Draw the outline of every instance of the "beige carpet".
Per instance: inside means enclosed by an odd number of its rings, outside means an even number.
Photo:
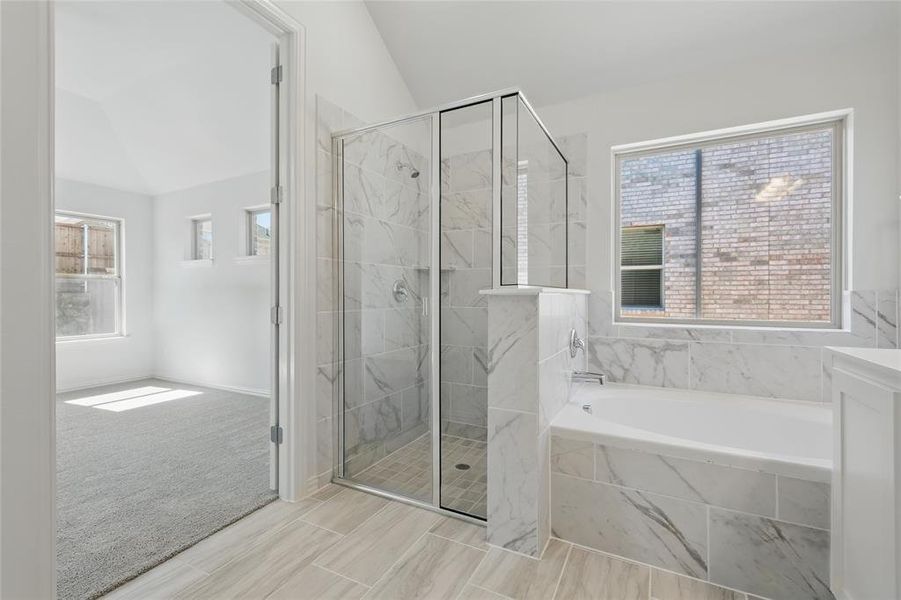
[[[276,498],[269,489],[268,446],[269,401],[264,398],[152,380],[60,394],[57,405],[58,596],[63,600],[95,598],[150,568]]]

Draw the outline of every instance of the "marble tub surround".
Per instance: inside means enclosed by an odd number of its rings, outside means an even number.
[[[760,596],[783,600],[832,598],[828,591],[829,551],[829,484],[627,448],[628,441],[615,445],[554,434],[549,457],[552,473],[552,530],[555,537]]]
[[[531,556],[540,556],[550,535],[550,512],[549,499],[550,472],[547,456],[550,440],[550,422],[569,399],[572,371],[584,369],[584,356],[580,351],[574,359],[569,354],[569,330],[585,331],[585,294],[564,290],[510,288],[490,291],[485,294],[488,306],[488,539],[493,544]]]
[[[898,348],[898,289],[885,290],[854,290],[844,294],[845,330],[831,330],[637,324],[618,324],[613,321],[613,292],[594,290],[589,299],[587,352],[589,369],[607,373],[610,380],[627,383],[809,401],[828,401],[828,366],[824,360],[824,346],[843,346],[873,348]]]

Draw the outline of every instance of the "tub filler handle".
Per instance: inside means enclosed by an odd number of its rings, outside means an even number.
[[[570,334],[570,354],[573,359],[576,355],[578,350],[584,350],[585,346],[584,342],[577,334],[576,329],[572,328]]]

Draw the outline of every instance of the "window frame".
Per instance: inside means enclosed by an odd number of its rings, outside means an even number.
[[[190,232],[190,260],[195,261],[212,261],[214,257],[214,234],[212,214],[194,216],[189,218]],[[204,222],[210,222],[210,256],[205,258],[200,256],[198,251],[199,247],[198,225]]]
[[[620,277],[619,281],[621,282],[621,274],[623,270],[628,271],[659,270],[660,274],[660,292],[659,297],[660,301],[659,306],[655,307],[647,306],[646,307],[629,305],[626,307],[635,312],[661,310],[665,310],[666,303],[665,296],[665,279],[666,249],[665,224],[655,224],[651,225],[646,225],[630,226],[624,229],[637,230],[656,230],[660,232],[661,240],[661,261],[659,265],[634,265],[624,267],[621,263],[622,258],[620,255]],[[619,228],[621,233],[623,228]]]
[[[251,207],[244,210],[245,242],[245,257],[263,260],[268,259],[271,255],[272,248],[271,245],[271,228],[272,210],[269,204],[264,206]],[[270,254],[256,254],[253,252],[254,240],[255,222],[254,218],[256,215],[265,212],[270,214]]]
[[[73,211],[57,209],[53,211],[54,221],[54,309],[56,305],[56,279],[61,278],[87,281],[94,279],[117,280],[115,332],[103,333],[61,336],[55,335],[55,341],[64,343],[97,340],[120,338],[126,337],[126,312],[124,239],[125,233],[125,219],[121,217],[116,217],[85,213]],[[60,274],[56,271],[55,225],[57,216],[70,217],[85,221],[103,222],[114,223],[116,233],[114,262],[117,275],[85,274]],[[54,316],[54,334],[56,329]]]
[[[850,205],[852,109],[834,111],[642,142],[611,146],[612,250],[613,263],[612,269],[614,297],[613,310],[613,322],[619,324],[667,325],[699,327],[828,330],[841,330],[844,324],[843,293],[848,281],[849,247],[846,228],[847,214]],[[830,255],[831,267],[830,303],[831,319],[826,322],[772,320],[720,320],[716,319],[627,316],[622,315],[621,292],[621,211],[620,188],[621,165],[623,160],[680,150],[699,149],[730,143],[809,131],[822,130],[830,127],[833,133],[832,172],[832,229]]]

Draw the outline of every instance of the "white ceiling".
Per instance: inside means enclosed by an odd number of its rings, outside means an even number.
[[[604,91],[714,68],[727,68],[729,63],[788,51],[842,43],[897,26],[897,6],[889,2],[542,2],[396,1],[367,1],[370,13],[418,105],[423,108],[506,87],[521,86],[534,104],[544,105]]]
[[[56,3],[56,176],[141,193],[155,195],[268,169],[269,165],[271,88],[269,78],[272,38],[267,32],[235,9],[219,1],[152,2],[118,1]]]

